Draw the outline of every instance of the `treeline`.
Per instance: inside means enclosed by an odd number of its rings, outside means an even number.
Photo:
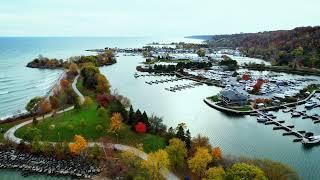
[[[218,47],[239,48],[246,55],[250,57],[254,57],[272,61],[274,65],[285,65],[290,66],[294,68],[301,66],[302,67],[313,67],[320,68],[320,26],[316,26],[314,27],[298,27],[292,30],[271,31],[267,32],[251,33],[228,35],[221,35],[213,36],[212,40],[208,41],[211,47]]]
[[[62,59],[50,59],[41,55],[40,55],[32,61],[27,64],[27,67],[34,68],[48,69],[67,68],[69,67],[71,63],[75,63],[79,65],[85,63],[91,63],[98,67],[109,65],[116,63],[116,59],[113,51],[111,50],[106,50],[106,51],[97,55],[81,56],[70,57],[67,62]]]
[[[168,73],[176,71],[182,69],[201,69],[208,68],[212,67],[212,63],[210,62],[179,62],[175,65],[171,64],[170,65],[166,65],[156,64],[152,67],[151,65],[149,68],[150,69],[145,69],[140,66],[137,66],[136,70],[143,72],[149,72],[164,73]]]

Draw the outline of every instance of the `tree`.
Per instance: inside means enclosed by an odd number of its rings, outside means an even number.
[[[184,128],[182,124],[179,124],[177,128],[177,130],[176,137],[183,141],[185,141],[185,135]]]
[[[189,128],[186,132],[185,139],[185,141],[187,149],[190,149],[191,147],[191,134],[189,130]]]
[[[226,175],[225,171],[224,171],[223,167],[219,166],[220,167],[213,167],[209,168],[206,172],[206,179],[211,180],[224,180]]]
[[[228,169],[227,170],[226,175],[227,173],[227,179],[251,179],[262,180],[266,180],[267,178],[265,176],[263,171],[257,167],[253,165],[251,165],[244,163],[237,163],[233,165],[232,166],[232,167]]]
[[[99,105],[105,107],[107,107],[111,101],[111,97],[108,95],[104,93],[105,94],[101,94],[97,95],[97,98],[96,98]]]
[[[85,96],[83,104],[83,106],[88,107],[89,107],[93,104],[93,100],[88,96]]]
[[[83,137],[79,135],[75,135],[74,137],[74,141],[73,143],[69,143],[69,148],[71,153],[75,155],[79,155],[81,152],[87,148],[87,141]]]
[[[166,132],[166,128],[167,128],[165,124],[163,124],[163,118],[155,116],[156,115],[152,115],[149,119],[149,132],[153,134],[162,133]]]
[[[60,101],[58,97],[54,96],[50,96],[49,99],[51,106],[51,107],[54,111],[54,113],[59,109],[60,105]]]
[[[39,111],[41,115],[42,113],[43,117],[44,119],[44,115],[52,110],[51,107],[51,106],[48,100],[44,100],[40,102]]]
[[[72,74],[77,75],[78,73],[79,68],[78,67],[76,63],[72,62],[69,67],[69,70]]]
[[[212,161],[212,157],[207,148],[203,147],[199,147],[192,158],[188,160],[188,165],[192,172],[194,173],[201,178],[202,177],[204,176],[207,168],[207,165]]]
[[[109,131],[111,132],[118,133],[119,129],[120,131],[122,121],[122,117],[120,113],[113,113],[112,118],[111,116],[111,121]]]
[[[138,121],[141,121],[142,117],[141,111],[138,109],[135,114],[135,118],[134,118],[136,121],[134,124]]]
[[[44,100],[43,99],[42,97],[35,97],[31,99],[27,104],[25,108],[29,113],[34,115],[38,109],[40,102]]]
[[[60,82],[60,86],[62,90],[63,90],[67,89],[70,85],[70,82],[66,79],[61,79]]]
[[[219,147],[215,147],[214,149],[213,147],[212,154],[213,158],[217,161],[223,160],[222,159],[222,152],[220,148]]]
[[[96,88],[96,92],[98,93],[102,93],[100,94],[105,93],[110,94],[110,85],[108,81],[105,76],[99,73],[97,73],[96,76],[97,83]]]
[[[157,180],[162,179],[161,176],[160,172],[163,170],[167,170],[170,164],[169,158],[167,152],[164,150],[158,150],[157,152],[149,153],[147,160],[146,159],[143,163],[143,165],[148,171],[151,179]]]
[[[136,132],[139,133],[146,133],[147,132],[147,128],[145,124],[141,122],[138,122],[134,127]]]
[[[169,145],[165,149],[169,156],[170,162],[171,165],[176,168],[182,168],[184,164],[185,160],[185,159],[187,156],[187,151],[186,147],[185,142],[184,142],[177,138],[174,138],[169,141]]]
[[[197,50],[197,52],[196,52],[199,57],[204,57],[206,52],[205,51],[205,50],[201,48],[202,49]]]
[[[204,136],[201,136],[199,133],[197,136],[192,139],[192,143],[190,151],[191,154],[194,154],[199,147],[203,147],[209,150],[213,149],[212,148],[212,147],[209,142],[209,138]]]
[[[128,123],[129,125],[133,125],[136,121],[135,118],[135,114],[132,106],[131,104],[128,116]]]
[[[107,111],[104,107],[100,107],[97,111],[98,116],[104,118],[105,118],[108,112]]]

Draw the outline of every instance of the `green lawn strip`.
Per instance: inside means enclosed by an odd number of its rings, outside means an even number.
[[[96,109],[97,105],[94,98],[92,97],[95,103],[89,107],[78,110],[73,110],[60,114],[55,117],[51,117],[43,120],[39,122],[36,126],[41,132],[41,140],[44,141],[53,141],[51,142],[65,141],[69,142],[73,140],[74,135],[81,135],[91,142],[98,141],[102,137],[108,137],[112,142],[124,144],[134,146],[143,143],[145,152],[149,152],[157,150],[166,146],[165,138],[156,135],[146,134],[140,134],[136,133],[127,125],[123,123],[120,131],[118,134],[118,138],[114,133],[108,132],[110,120],[110,114],[107,108],[107,114],[103,117],[99,117]],[[32,127],[32,125],[28,125],[21,128],[16,131],[16,136],[22,138],[26,132],[28,127]],[[82,93],[84,92],[88,93],[87,95],[93,96],[92,92],[84,89],[82,86],[81,80],[80,80],[77,86]],[[101,125],[103,127],[102,130],[97,130],[97,125]]]

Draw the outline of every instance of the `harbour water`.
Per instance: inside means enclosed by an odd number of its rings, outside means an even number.
[[[144,82],[159,79],[155,77],[148,77],[134,78],[135,68],[144,58],[137,56],[125,56],[119,55],[117,64],[99,69],[106,76],[113,88],[118,90],[122,94],[129,97],[135,109],[144,110],[151,114],[162,116],[167,127],[176,126],[180,122],[185,122],[193,135],[200,133],[208,137],[213,146],[220,146],[224,154],[243,155],[253,157],[266,158],[283,162],[295,168],[304,179],[317,179],[320,175],[320,167],[318,163],[320,159],[320,146],[309,149],[305,149],[300,143],[292,143],[293,137],[282,136],[283,131],[273,131],[272,127],[257,123],[255,117],[246,116],[238,117],[228,115],[208,107],[201,99],[218,93],[221,89],[217,87],[203,85],[195,88],[179,91],[174,93],[164,89],[179,84],[191,83],[187,80],[153,85],[149,85]],[[177,37],[164,39],[158,38],[0,38],[0,117],[8,115],[24,108],[25,104],[32,96],[44,94],[52,81],[56,80],[62,71],[56,70],[43,70],[26,68],[25,64],[40,54],[54,58],[66,58],[70,56],[85,54],[85,49],[112,47],[139,47],[154,41],[166,42],[177,41]],[[280,112],[275,113],[279,118],[290,124],[296,125],[300,130],[305,130],[320,134],[320,124],[313,124],[311,120],[299,118],[291,119],[291,115]],[[17,172],[2,170],[0,176],[8,176],[8,174],[16,179],[22,178]],[[316,109],[311,113],[320,112],[320,109]],[[42,88],[34,88],[38,85]],[[285,75],[291,77],[293,75]],[[13,91],[15,89],[20,91]]]

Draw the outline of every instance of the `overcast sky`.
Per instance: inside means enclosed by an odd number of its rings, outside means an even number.
[[[255,32],[268,30],[285,29],[291,29],[298,26],[311,26],[320,25],[320,0],[1,0],[0,5],[0,36],[115,36],[164,36],[210,34],[224,34],[244,32]]]

